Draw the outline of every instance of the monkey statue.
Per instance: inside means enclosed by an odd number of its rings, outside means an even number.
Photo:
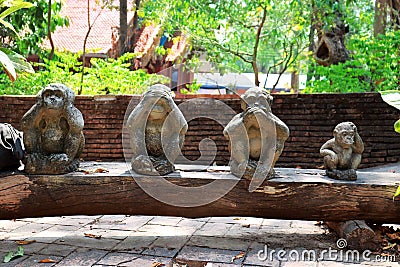
[[[75,171],[79,166],[79,157],[84,147],[85,140],[83,133],[84,121],[81,112],[73,105],[75,98],[74,92],[69,88],[63,84],[52,83],[48,85],[37,94],[36,104],[30,110],[26,112],[22,119],[22,128],[24,135],[24,142],[27,154],[25,160],[25,172],[32,174],[61,174]]]
[[[334,137],[323,144],[320,150],[320,154],[324,157],[324,163],[326,170],[326,175],[331,178],[341,180],[356,180],[357,178],[356,170],[361,162],[361,155],[364,150],[364,145],[362,140],[358,133],[357,128],[353,122],[342,122],[336,126],[333,132]]]
[[[164,175],[173,172],[175,169],[173,163],[181,151],[188,126],[186,121],[183,115],[174,102],[170,88],[164,85],[158,84],[150,87],[143,95],[140,102],[130,114],[127,121],[127,128],[129,133],[132,152],[131,167],[136,173],[150,175]]]
[[[241,107],[243,112],[234,116],[223,131],[224,135],[229,141],[229,148],[231,155],[230,167],[233,174],[238,177],[243,177],[250,180],[254,177],[260,179],[272,179],[275,173],[273,168],[283,150],[285,141],[289,138],[289,129],[286,124],[273,114],[270,107],[273,99],[271,95],[269,95],[265,89],[258,87],[254,87],[247,90],[241,97]]]

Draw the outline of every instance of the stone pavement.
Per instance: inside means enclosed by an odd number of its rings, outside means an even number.
[[[276,266],[284,267],[292,266],[400,266],[390,254],[383,258],[373,253],[362,258],[362,252],[338,248],[337,243],[338,237],[319,223],[310,221],[282,220],[242,217],[219,217],[191,219],[178,217],[107,215],[100,216],[73,216],[34,218],[0,221],[0,266],[123,266],[146,267],[185,267]],[[4,257],[11,251],[16,252],[19,245],[24,249],[24,255],[7,263],[3,263]],[[400,163],[369,169],[371,171],[379,171],[400,172]],[[49,261],[43,264],[39,261]]]
[[[397,262],[386,261],[382,262],[373,262],[377,255],[370,255],[371,263],[366,260],[343,256],[346,250],[338,250],[336,243],[338,237],[316,222],[231,217],[190,219],[177,217],[154,217],[146,216],[105,215],[101,216],[75,216],[20,219],[12,221],[0,221],[0,266],[117,266],[158,267],[163,266],[188,267],[271,266],[372,266],[398,266]],[[4,256],[10,251],[17,251],[19,244],[24,250],[24,255],[7,263],[3,263]],[[333,251],[332,257],[322,251],[330,249]],[[44,260],[53,261],[49,263],[39,263]]]

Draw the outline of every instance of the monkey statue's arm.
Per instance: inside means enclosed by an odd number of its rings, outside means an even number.
[[[286,141],[288,138],[290,134],[290,131],[287,125],[277,117],[274,114],[270,113],[270,116],[275,123],[276,130],[277,136],[277,140],[282,141]]]
[[[187,131],[188,127],[187,123],[182,113],[175,104],[176,103],[168,101],[167,103],[169,106],[164,108],[167,110],[170,110],[165,121],[164,122],[162,132],[162,142],[164,153],[167,157],[170,162],[174,162],[179,155],[181,155],[181,149],[183,145],[185,135]],[[179,132],[176,131],[179,130]]]
[[[131,113],[128,118],[126,126],[130,135],[130,143],[132,151],[132,159],[136,159],[139,155],[146,155],[147,153],[145,142],[145,130],[147,119],[150,113],[151,107],[147,107],[140,102]]]
[[[31,107],[31,108],[23,117],[21,121],[21,127],[24,134],[23,136],[25,148],[28,154],[29,153],[35,152],[39,152],[40,148],[39,148],[37,140],[39,140],[39,136],[40,134],[38,126],[40,120],[42,116],[42,111],[41,113],[42,105],[38,103]]]
[[[249,144],[248,139],[243,137],[247,136],[247,132],[245,126],[243,122],[243,118],[242,114],[236,114],[224,129],[223,132],[224,136],[229,140],[229,146],[231,150],[231,157],[238,163],[244,163],[246,166],[249,156]]]
[[[336,155],[336,154],[333,150],[334,145],[335,147],[335,138],[329,139],[326,143],[321,146],[320,150],[320,154],[323,156],[328,156],[335,157]]]
[[[68,158],[67,160],[70,161],[74,160],[78,153],[78,151],[81,145],[82,140],[82,131],[84,127],[84,122],[82,114],[78,109],[73,106],[66,107],[66,120],[69,126],[69,130],[66,137],[65,144],[65,152]]]
[[[362,154],[362,153],[364,150],[364,144],[361,138],[358,133],[357,129],[355,127],[354,144],[352,145],[353,153]]]

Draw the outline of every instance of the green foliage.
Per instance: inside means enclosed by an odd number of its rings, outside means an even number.
[[[216,64],[220,72],[227,70],[235,70],[236,72],[253,71],[253,63],[255,59],[259,70],[267,72],[270,66],[276,65],[276,70],[280,71],[284,65],[293,65],[296,57],[307,45],[309,5],[307,1],[287,0],[283,1],[247,0],[236,1],[232,0],[218,1],[198,0],[162,0],[158,1],[146,1],[142,8],[143,17],[150,21],[162,24],[167,34],[171,34],[178,29],[189,36],[193,51],[202,52],[207,55],[207,60]],[[264,13],[266,13],[266,19],[261,31],[258,42],[257,39],[257,32],[260,27]]]
[[[400,110],[400,91],[398,90],[392,90],[388,91],[381,91],[381,96],[384,101],[390,105]],[[400,133],[400,119],[394,123],[394,130],[399,133]]]
[[[340,93],[361,92],[365,92],[370,91],[370,80],[369,82],[370,73],[368,69],[360,62],[356,60],[352,60],[327,67],[321,66],[315,66],[315,73],[322,78],[311,81],[304,91],[304,93]]]
[[[0,41],[0,65],[11,81],[15,81],[17,77],[17,72],[27,72],[31,73],[34,72],[30,64],[20,55],[14,52],[9,49],[1,47],[3,45]],[[7,29],[11,30],[12,32],[16,34],[16,31],[12,24],[9,23],[5,20],[7,16],[11,15],[15,12],[23,8],[29,8],[33,6],[30,3],[16,0],[12,1],[5,2],[4,0],[0,0],[0,25],[2,25]]]
[[[396,90],[400,89],[399,85],[400,67],[399,63],[400,33],[398,30],[393,32],[389,32],[385,35],[378,36],[378,38],[371,38],[368,36],[355,36],[347,43],[348,47],[352,52],[352,59],[344,63],[327,67],[319,66],[315,66],[315,74],[322,78],[313,80],[307,87],[305,93],[326,92],[362,92],[379,91]]]
[[[186,84],[186,88],[183,88],[179,91],[183,94],[196,94],[199,90],[201,86],[201,84],[197,83],[197,79],[196,79],[190,84]]]
[[[47,15],[49,6],[48,4],[48,0],[27,0],[33,7],[22,12],[16,12],[10,16],[7,21],[14,26],[16,31],[22,36],[13,40],[12,49],[24,55],[35,54],[42,54],[41,46],[48,33],[47,28]],[[51,32],[54,32],[57,26],[68,26],[68,19],[60,15],[62,0],[53,0],[51,7],[52,15],[50,28]],[[10,32],[8,36],[12,36]]]
[[[92,59],[92,68],[85,68],[83,90],[82,94],[94,95],[95,94],[139,94],[145,91],[148,86],[157,83],[164,83],[168,81],[167,77],[153,74],[147,74],[144,70],[130,71],[128,62],[134,55],[128,53],[116,60],[112,59],[105,60],[97,59]],[[39,64],[42,70],[32,74],[23,74],[12,84],[3,73],[0,77],[0,94],[35,94],[41,89],[49,83],[58,82],[65,84],[77,92],[81,84],[81,74],[79,73],[82,63],[78,62],[79,55],[75,55],[68,53],[56,53],[55,59],[51,60],[44,59],[45,64]]]
[[[5,263],[7,263],[19,257],[22,257],[24,255],[24,251],[22,246],[18,246],[18,248],[16,252],[11,251],[6,254],[3,261]]]

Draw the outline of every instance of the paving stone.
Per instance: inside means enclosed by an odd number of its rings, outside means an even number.
[[[126,216],[125,218],[111,219],[110,217],[106,217],[106,219],[102,218],[98,220],[93,221],[93,223],[87,224],[85,228],[95,229],[114,230],[119,230],[134,231],[146,224],[149,221],[154,217],[148,216],[129,216],[131,217]]]
[[[250,245],[251,241],[246,241],[246,240],[230,238],[222,237],[214,237],[196,236],[192,236],[188,242],[187,245],[191,246],[206,247],[210,248],[227,249],[236,250],[247,251]]]
[[[82,236],[68,236],[58,240],[54,243],[59,244],[74,246],[97,249],[102,249],[106,250],[113,249],[117,244],[121,242],[120,240],[111,239],[105,238],[100,238],[100,239],[85,237],[84,237],[82,233]]]
[[[209,223],[211,222],[207,223],[201,228],[195,232],[195,235],[202,236],[225,236],[230,229],[233,225],[234,224],[216,223]]]
[[[107,251],[103,250],[91,249],[83,249],[81,248],[72,253],[65,258],[59,263],[54,266],[90,266],[96,263],[97,262],[107,254]]]
[[[7,252],[9,251],[16,250],[18,246],[19,245],[14,242],[15,241],[7,240],[0,240],[0,252]],[[2,259],[1,256],[0,259]]]
[[[22,245],[22,246],[24,250],[24,254],[28,254],[30,255],[35,254],[39,251],[46,247],[48,244],[46,243],[36,242],[25,245]]]
[[[61,244],[48,244],[48,245],[43,248],[43,249],[39,251],[40,254],[54,256],[60,256],[64,257],[68,255],[73,252],[76,248],[76,246],[67,245]]]
[[[77,231],[82,228],[78,227],[80,226],[66,225],[54,225],[49,228],[45,230],[35,234],[31,237],[35,239],[35,240],[39,240],[42,242],[46,242],[50,243],[55,241],[60,238],[63,238],[67,236],[76,236]]]
[[[196,230],[202,227],[206,222],[206,221],[199,220],[195,219],[190,219],[182,218],[182,220],[175,226],[182,227],[187,227],[196,229]]]
[[[168,226],[167,225],[163,226],[159,225],[146,224],[138,229],[138,232],[145,232],[149,235],[160,236],[189,235],[191,235],[198,229],[196,229],[189,227]]]
[[[14,267],[21,262],[25,260],[29,257],[29,255],[25,255],[21,257],[15,258],[9,262],[8,263],[4,263],[3,261],[4,257],[6,254],[2,255],[2,253],[0,253],[1,259],[0,257],[1,262],[0,260],[1,265],[0,266],[3,267]],[[28,267],[27,265],[26,267]]]
[[[18,220],[14,221],[15,220],[0,220],[0,231],[10,231],[16,229],[17,229],[24,226],[28,224],[30,224],[30,222],[26,222]]]
[[[148,247],[150,248],[145,249],[141,254],[145,255],[154,256],[158,256],[171,258],[175,256],[180,249],[186,244],[190,237],[191,236],[174,236],[168,237],[162,236],[158,238]]]
[[[26,258],[26,259],[19,263],[14,266],[17,267],[40,267],[47,266],[45,267],[54,266],[63,259],[62,257],[58,257],[54,256],[49,257],[48,255],[44,255],[36,254],[38,255],[33,255]],[[43,260],[51,260],[55,262],[45,263],[41,263],[39,262]]]
[[[84,233],[91,234],[98,236],[102,236],[100,237],[105,238],[120,240],[124,240],[126,237],[130,236],[133,232],[134,231],[120,230],[115,230],[97,229],[92,229],[90,230],[88,229],[84,231]]]
[[[296,262],[281,262],[281,263],[280,267],[317,267],[318,263],[316,262],[309,261],[305,261],[301,262],[302,261],[298,261]]]
[[[241,238],[244,239],[254,240],[257,238],[254,238],[259,232],[260,225],[242,224],[235,224],[226,232],[225,237]]]
[[[163,247],[168,248],[180,248],[182,247],[187,243],[190,238],[190,236],[160,236],[153,242],[151,246]]]
[[[123,253],[119,253],[111,252],[106,255],[101,259],[97,263],[97,264],[106,265],[121,265],[121,264],[129,262],[141,256],[136,254]]]
[[[277,228],[290,228],[291,224],[291,222],[290,220],[286,220],[270,219],[264,219],[261,225],[266,227]]]
[[[168,217],[162,216],[164,217],[155,217],[147,223],[149,224],[164,225],[175,226],[183,219],[180,217]]]
[[[177,259],[202,261],[211,262],[227,263],[231,263],[233,257],[237,256],[242,251],[238,250],[230,250],[216,249],[200,247],[192,246],[185,246],[181,250],[176,257]],[[241,264],[244,258],[241,258],[234,261],[235,264]]]
[[[6,231],[0,231],[0,240],[4,240],[8,239],[9,235]]]
[[[261,225],[264,219],[263,218],[245,217],[213,217],[211,218],[210,218],[209,222],[216,223],[220,223],[239,224],[248,224]]]
[[[45,223],[57,225],[68,225],[79,226],[83,226],[92,222],[98,218],[102,217],[100,216],[64,216],[60,217],[46,217],[38,219],[36,222],[41,223]]]
[[[149,247],[157,238],[157,236],[129,236],[124,240],[114,247],[115,252],[116,251],[124,251],[131,252],[140,253],[145,249]]]
[[[172,258],[177,254],[180,249],[181,248],[169,248],[163,247],[153,246],[150,248],[145,249],[141,254],[144,255],[165,257]]]
[[[161,257],[143,256],[141,256],[129,262],[123,263],[118,266],[129,267],[145,267],[149,266],[149,267],[153,266],[153,263],[162,263],[166,266],[170,266],[172,262],[172,259],[168,258]]]
[[[28,223],[28,224],[13,230],[9,232],[9,235],[8,239],[13,240],[20,240],[30,238],[40,232],[52,227],[52,225],[46,224],[32,223]]]
[[[259,243],[252,243],[245,257],[244,262],[245,265],[267,266],[280,266],[280,261],[277,259],[275,254],[271,251],[272,249],[276,251],[280,249],[278,248],[271,248],[267,247],[263,244]]]
[[[109,215],[105,215],[98,218],[97,218],[91,222],[86,225],[87,226],[91,227],[93,229],[97,229],[120,230],[127,225],[125,221],[126,217],[125,215],[119,215],[113,216]]]

